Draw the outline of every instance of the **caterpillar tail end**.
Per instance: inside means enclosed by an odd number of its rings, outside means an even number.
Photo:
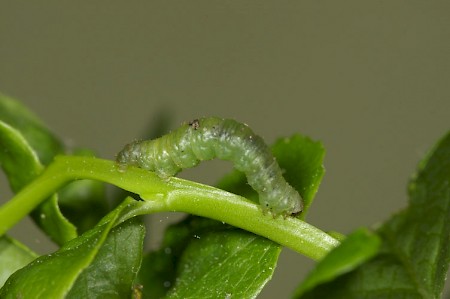
[[[303,201],[300,195],[296,190],[286,183],[285,188],[279,188],[275,189],[270,193],[270,197],[266,196],[269,194],[260,194],[260,203],[263,209],[263,213],[269,212],[275,217],[282,215],[284,218],[291,217],[295,217],[299,215],[303,210]]]

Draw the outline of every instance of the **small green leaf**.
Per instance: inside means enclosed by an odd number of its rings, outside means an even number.
[[[78,180],[70,183],[58,191],[59,201],[59,205],[62,212],[77,228],[79,233],[81,234],[95,226],[98,222],[108,211],[108,207],[105,196],[105,187],[103,183],[92,180]],[[83,214],[83,218],[79,216]]]
[[[289,138],[282,138],[277,141],[273,147],[273,152],[278,162],[284,171],[284,176],[291,185],[299,191],[304,201],[304,210],[301,215],[304,220],[307,211],[312,203],[314,197],[317,192],[325,172],[323,165],[323,161],[325,154],[325,150],[321,142],[311,140],[311,138],[297,134]]]
[[[0,94],[0,121],[2,124],[0,135],[0,149],[2,149],[0,156],[0,161],[10,183],[12,190],[16,193],[43,171],[43,166],[51,162],[56,154],[62,153],[63,149],[62,143],[49,131],[35,115],[19,102]],[[57,196],[53,195],[49,199],[38,206],[31,214],[33,219],[50,237],[54,241],[60,245],[77,236],[76,229],[62,214],[59,209]]]
[[[296,134],[291,137],[278,139],[272,147],[273,153],[284,172],[283,175],[288,182],[301,194],[304,201],[305,208],[301,214],[301,218],[305,218],[306,213],[319,187],[325,171],[323,165],[323,160],[325,155],[325,151],[322,144],[300,134]],[[248,184],[245,176],[242,172],[234,171],[226,176],[219,182],[218,187],[258,202],[258,197],[256,193]]]
[[[25,139],[20,132],[4,122],[0,121],[0,162],[3,169],[9,180],[12,190],[15,192],[19,191],[23,186],[27,184],[37,176],[43,169],[43,168],[36,154]]]
[[[192,239],[178,266],[180,271],[175,284],[167,296],[169,298],[225,298],[229,297],[244,298],[255,298],[272,276],[276,266],[281,247],[268,240],[240,230],[233,229],[228,231],[218,232],[207,232],[192,236]]]
[[[359,229],[348,236],[338,247],[333,250],[322,260],[318,264],[309,274],[300,286],[295,292],[294,298],[298,298],[307,291],[323,283],[329,282],[339,276],[351,271],[372,257],[377,253],[381,243],[380,238],[366,229]]]
[[[447,134],[430,154],[420,165],[418,173],[409,185],[410,202],[407,209],[395,215],[382,226],[378,232],[383,241],[382,248],[378,255],[352,272],[343,275],[331,282],[322,285],[306,293],[302,298],[428,298],[440,298],[442,294],[444,283],[450,260],[450,133]]]
[[[76,281],[66,298],[131,298],[132,287],[140,266],[142,259],[142,251],[145,232],[145,228],[137,218],[133,218],[113,228],[97,254],[94,261],[83,271]]]
[[[42,172],[43,168],[35,152],[30,146],[20,132],[4,122],[0,121],[0,163],[8,178],[13,191],[17,192]],[[63,217],[58,208],[56,195],[52,195],[47,201],[43,203],[34,211],[35,217],[35,221],[48,233],[51,238],[59,244],[61,244],[77,236],[75,227]]]
[[[123,212],[127,211],[135,203],[133,199],[128,198],[123,203],[110,213],[93,229],[87,232],[81,236],[68,242],[55,253],[41,256],[25,267],[14,273],[7,281],[0,291],[0,298],[64,298],[69,292],[76,281],[87,267],[91,265],[102,247],[105,243],[110,232],[116,224]],[[100,264],[105,257],[100,257]],[[120,226],[117,233],[120,235]],[[111,242],[115,241],[114,236]],[[131,285],[129,288],[131,295]],[[107,254],[108,250],[103,253]]]
[[[189,217],[188,219],[168,228],[161,250],[152,253],[145,259],[139,275],[143,288],[144,298],[161,298],[169,289],[168,298],[224,298],[228,297],[243,298],[255,298],[273,274],[281,248],[280,246],[268,240],[249,233],[215,221],[198,217]]]
[[[71,223],[65,217],[61,212],[58,206],[58,195],[54,194],[48,199],[39,205],[31,214],[34,220],[38,225],[50,238],[53,241],[59,245],[65,244],[67,242],[78,236],[77,230],[75,226]]]
[[[167,227],[162,244],[159,250],[149,252],[144,256],[141,268],[138,277],[138,283],[142,285],[143,298],[160,298],[164,297],[168,290],[174,283],[176,276],[177,269],[179,261],[184,251],[189,244],[190,238],[194,234],[196,229],[199,229],[206,224],[212,227],[219,222],[209,221],[205,218],[191,216],[180,222]]]
[[[63,152],[63,145],[44,125],[30,110],[19,102],[0,93],[0,120],[19,131],[30,146],[36,153],[42,164],[46,165],[50,163],[55,155]]]
[[[37,254],[33,252],[24,245],[17,241],[7,236],[2,236],[0,239],[0,289],[4,284],[5,282],[12,273],[25,266],[37,257]]]

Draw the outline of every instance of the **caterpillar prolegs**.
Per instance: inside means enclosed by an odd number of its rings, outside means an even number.
[[[302,199],[298,192],[285,181],[280,168],[270,150],[261,137],[257,135],[245,124],[229,119],[211,117],[198,119],[184,125],[172,132],[157,139],[145,141],[138,141],[128,144],[117,156],[117,161],[120,167],[132,165],[155,172],[161,177],[167,178],[174,175],[183,169],[195,166],[201,161],[210,160],[216,158],[233,162],[235,168],[245,173],[249,184],[258,194],[263,211],[269,211],[274,215],[288,216],[297,214],[302,211],[303,205]]]

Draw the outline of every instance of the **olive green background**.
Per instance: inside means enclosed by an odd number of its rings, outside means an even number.
[[[83,146],[95,149],[103,158],[113,158],[125,143],[142,136],[161,115],[170,115],[171,128],[196,117],[213,115],[233,118],[247,123],[270,143],[278,137],[300,132],[323,142],[327,150],[325,165],[327,171],[308,220],[324,230],[336,230],[346,233],[358,227],[376,224],[407,204],[406,184],[416,165],[433,143],[449,129],[450,89],[450,1],[197,1],[0,1],[0,92],[20,99],[34,111],[71,147]],[[287,297],[314,263],[286,248],[272,280],[259,298]],[[39,252],[51,250],[45,237],[32,228],[28,219],[13,230],[12,234]],[[193,171],[187,171],[184,177],[212,184],[231,167],[228,163],[210,162]],[[154,234],[170,221],[165,216],[151,222],[148,234],[158,241]],[[11,197],[2,176],[1,201]]]

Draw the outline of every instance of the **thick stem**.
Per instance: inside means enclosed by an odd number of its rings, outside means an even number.
[[[274,218],[270,215],[263,215],[259,206],[239,196],[208,186],[176,178],[171,178],[165,181],[161,179],[153,173],[142,169],[131,167],[125,171],[120,172],[115,163],[110,161],[87,157],[59,156],[37,179],[23,189],[10,201],[0,208],[0,235],[2,235],[30,212],[40,203],[64,185],[74,180],[81,179],[91,179],[103,181],[140,195],[145,200],[132,206],[124,218],[129,218],[139,215],[163,211],[176,211],[185,212],[218,220],[249,231],[267,238],[316,260],[320,259],[340,243],[337,240],[315,227],[301,220],[291,217],[284,218],[280,217]]]

